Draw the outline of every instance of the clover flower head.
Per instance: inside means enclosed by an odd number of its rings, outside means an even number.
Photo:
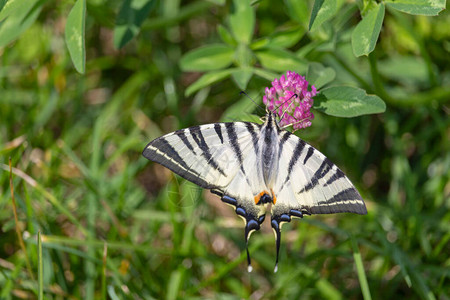
[[[310,111],[313,104],[313,98],[317,93],[317,91],[313,84],[309,91],[308,88],[309,84],[303,76],[291,71],[287,71],[286,75],[282,75],[279,80],[275,78],[272,83],[272,87],[265,89],[265,94],[263,97],[263,101],[269,111],[270,110],[280,117],[279,126],[282,127],[292,125],[294,130],[305,128],[311,126],[311,122],[314,118],[314,114]]]

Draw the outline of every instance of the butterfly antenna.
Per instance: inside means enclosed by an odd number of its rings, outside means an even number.
[[[284,117],[284,116],[291,106],[292,106],[293,102],[291,102],[288,107],[284,110],[282,116],[280,118],[280,122]],[[289,100],[293,98],[294,96],[297,97],[299,96],[296,94],[295,94],[293,95],[288,99],[284,102],[282,103],[284,103]]]
[[[285,100],[285,101],[281,103],[277,106],[275,107],[273,111],[274,111],[276,110],[287,102],[289,101],[294,97],[298,97],[298,94],[294,94],[289,98]]]
[[[261,109],[265,111],[265,109],[250,97],[245,91],[241,91],[240,94],[240,95],[244,95],[250,99],[259,109]]]
[[[282,103],[275,108],[274,109],[273,111],[279,110],[277,109],[282,106],[285,103],[290,100],[294,97],[298,97],[298,95],[297,94],[293,94],[289,99],[287,99]],[[281,115],[279,120],[281,121],[284,117],[284,116],[289,109],[293,103],[294,102],[291,102],[288,107],[284,110],[282,115]]]

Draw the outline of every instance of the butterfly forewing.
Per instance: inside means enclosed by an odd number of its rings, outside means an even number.
[[[240,169],[242,162],[242,158],[252,151],[253,138],[252,134],[258,134],[259,126],[252,126],[253,130],[252,132],[248,130],[248,125],[243,122],[237,122],[235,123],[220,123],[197,126],[179,130],[168,134],[154,140],[147,145],[143,152],[143,156],[168,168],[177,174],[188,180],[193,182],[204,188],[211,189],[220,189],[228,185]]]

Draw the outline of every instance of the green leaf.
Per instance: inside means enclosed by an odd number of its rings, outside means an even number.
[[[279,77],[280,76],[276,73],[271,72],[263,69],[257,68],[256,67],[253,71],[255,75],[256,75],[262,78],[266,79],[270,81],[273,81],[274,79]]]
[[[32,25],[37,18],[40,12],[42,7],[42,3],[37,0],[16,0],[14,1],[8,1],[5,5],[0,13],[0,20],[4,20],[0,24],[0,47],[5,46],[16,39],[27,29]]]
[[[305,73],[307,66],[306,62],[301,59],[297,57],[292,53],[286,50],[273,48],[255,51],[255,54],[258,59],[263,67],[275,71],[280,72],[284,72],[288,70],[292,70],[298,73]]]
[[[428,71],[426,63],[422,57],[410,56],[391,56],[384,60],[380,60],[378,63],[378,69],[380,73],[387,78],[396,80],[412,84],[416,83],[423,83],[427,82],[428,78]]]
[[[260,120],[260,118],[252,114],[257,106],[255,103],[262,102],[258,97],[261,96],[254,92],[248,94],[248,97],[246,95],[242,95],[238,101],[234,101],[231,105],[230,104],[222,115],[221,121],[228,122],[232,120],[247,121],[258,123]],[[254,102],[248,98],[252,98],[255,102]]]
[[[252,39],[255,23],[255,14],[253,9],[250,4],[250,0],[233,0],[233,12],[229,18],[229,23],[231,31],[233,35],[238,42],[243,43],[248,45]]]
[[[116,19],[116,25],[114,29],[114,46],[119,49],[126,45],[130,41],[139,33],[141,26],[151,10],[154,6],[155,2],[154,0],[132,0],[130,1],[124,1]]]
[[[0,6],[1,7],[0,14],[0,21],[4,20],[4,19],[10,15],[15,12],[19,12],[27,8],[27,7],[31,8],[34,4],[37,1],[31,1],[32,5],[30,6],[30,1],[22,0],[2,0]]]
[[[73,63],[75,67],[78,72],[84,74],[85,72],[86,51],[85,48],[85,28],[86,6],[86,0],[77,0],[77,1],[70,12],[67,19],[65,30],[65,38],[68,49]]]
[[[264,37],[253,41],[250,46],[251,49],[254,50],[258,50],[264,48],[269,44],[270,40],[270,38],[268,37]]]
[[[234,49],[228,46],[221,44],[217,44],[215,45],[209,45],[199,48],[193,50],[187,53],[181,58],[180,62],[180,66],[183,71],[207,71],[221,69],[227,67],[232,63],[234,54]]]
[[[332,81],[333,81],[336,76],[336,73],[334,69],[329,67],[324,67],[322,64],[318,63],[310,63],[308,67],[307,76],[306,74],[306,79],[318,89],[319,89],[328,83]]]
[[[6,0],[0,0],[0,13],[2,11],[5,5],[8,1]]]
[[[339,117],[354,117],[369,114],[381,113],[385,111],[386,105],[382,99],[375,95],[367,95],[365,91],[361,89],[353,87],[340,86],[338,87],[332,87],[321,90],[319,94],[314,99],[314,108],[329,115]]]
[[[232,73],[231,74],[232,78],[236,83],[241,90],[245,90],[249,81],[253,75],[253,69],[251,68],[241,68],[237,69],[234,69]]]
[[[384,2],[390,7],[395,9],[409,14],[418,15],[424,15],[429,16],[438,15],[439,12],[445,9],[446,4],[446,0],[388,0]]]
[[[337,0],[316,0],[313,7],[310,20],[309,26],[309,30],[313,31],[317,29],[324,22],[328,20],[336,14],[338,5],[337,4]]]
[[[217,28],[218,33],[223,42],[231,46],[236,46],[237,44],[230,32],[229,32],[227,28],[222,25],[219,24]]]
[[[330,22],[326,22],[321,25],[320,29],[313,32],[310,32],[309,36],[314,40],[316,40],[315,45],[309,45],[310,47],[314,47],[314,51],[325,52],[333,52],[336,50],[336,46],[337,42],[341,39],[348,40],[348,35],[341,35],[337,33],[334,27]],[[304,46],[305,49],[301,49],[296,53],[301,57],[300,52],[304,56],[307,52]]]
[[[230,76],[230,75],[233,71],[233,69],[226,69],[228,70],[214,71],[205,74],[187,88],[184,95],[189,96],[199,90],[212,84],[222,80]]]
[[[306,21],[308,18],[308,14],[309,10],[307,1],[289,0],[285,0],[286,10],[287,8],[287,14],[289,15],[292,20],[294,20],[300,24],[304,25],[306,28]]]
[[[291,26],[291,27],[283,29],[282,31],[276,32],[274,34],[270,35],[269,40],[267,44],[270,47],[289,48],[293,46],[298,43],[299,40],[303,37],[305,33],[305,29],[303,27],[299,26]]]
[[[382,2],[381,4],[375,5],[358,24],[354,30],[352,34],[352,43],[353,51],[355,56],[367,55],[374,50],[383,22],[385,11],[385,6]]]
[[[249,67],[253,65],[255,60],[253,52],[250,50],[248,46],[244,44],[240,44],[237,48],[235,52],[234,56],[236,63],[239,67],[243,67],[245,68]]]

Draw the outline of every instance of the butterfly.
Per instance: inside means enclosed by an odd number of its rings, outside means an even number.
[[[237,215],[245,220],[245,237],[248,266],[248,272],[252,271],[250,255],[248,249],[248,241],[250,234],[260,228],[265,219],[266,210],[271,207],[271,223],[276,239],[276,262],[274,271],[277,272],[281,234],[282,223],[290,222],[292,218],[301,218],[305,215],[349,212],[359,214],[367,214],[365,203],[356,188],[339,168],[320,152],[292,133],[280,127],[276,116],[273,112],[267,111],[263,124],[248,122],[235,122],[207,124],[178,130],[155,139],[148,144],[143,151],[144,157],[166,167],[175,173],[220,197],[223,202],[233,206]]]

